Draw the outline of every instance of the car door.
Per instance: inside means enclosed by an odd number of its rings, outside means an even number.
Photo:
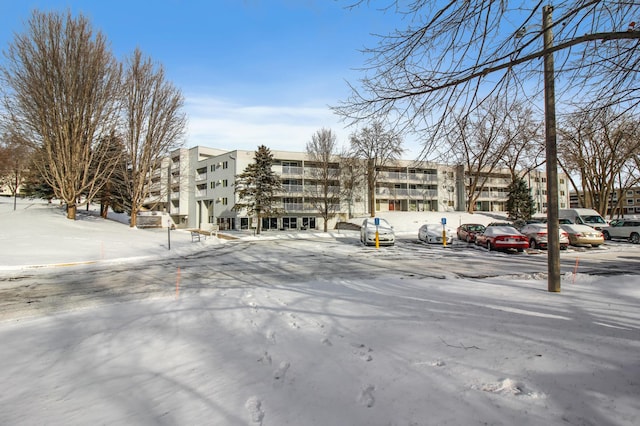
[[[613,226],[609,228],[609,233],[612,238],[623,239],[629,237],[628,226],[629,222],[624,220],[619,220],[621,221],[616,222]]]

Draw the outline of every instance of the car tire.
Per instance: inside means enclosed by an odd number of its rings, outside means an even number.
[[[634,232],[634,233],[631,234],[630,239],[631,243],[635,244],[639,244],[640,242],[640,234]]]
[[[604,230],[606,231],[602,231],[604,239],[607,240],[611,240],[611,237],[608,231]]]
[[[529,245],[529,246],[531,249],[535,249],[538,248],[536,242],[536,240],[535,239],[531,239]]]
[[[517,252],[521,253],[525,250],[523,248],[519,248],[518,247]]]
[[[467,243],[471,243],[472,241],[471,237],[469,236],[471,235],[467,235],[466,237],[466,241]]]
[[[486,246],[488,251],[491,251],[492,250],[491,243],[488,241],[487,240]]]

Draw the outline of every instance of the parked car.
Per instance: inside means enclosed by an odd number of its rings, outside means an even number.
[[[560,218],[572,220],[571,223],[588,225],[597,230],[601,230],[607,224],[605,220],[596,210],[584,208],[575,208],[573,209],[560,209],[558,213]]]
[[[615,239],[623,239],[628,240],[634,244],[640,243],[640,220],[636,220],[618,219],[613,225],[607,226],[602,228],[602,234],[606,240]]]
[[[457,229],[456,233],[459,240],[466,241],[467,243],[471,243],[475,241],[475,236],[480,233],[484,232],[486,227],[481,224],[461,224]]]
[[[595,247],[604,244],[604,238],[602,232],[586,225],[570,223],[564,223],[560,222],[560,227],[568,233],[570,244],[573,246],[589,245]]]
[[[378,233],[378,239],[379,245],[395,245],[395,232],[389,222],[382,218],[366,218],[363,222],[360,229],[360,241],[365,245],[375,245],[376,241],[376,230]],[[378,225],[376,225],[376,221],[378,221]]]
[[[418,235],[418,239],[425,242],[430,243],[436,243],[443,244],[443,224],[425,224],[420,227]],[[451,229],[445,227],[446,243],[451,244],[453,240],[453,233]]]
[[[516,220],[513,222],[513,226],[518,230],[520,230],[525,226],[529,224],[536,223],[542,223],[543,221],[539,219],[535,219],[531,218],[533,219],[520,219]]]
[[[529,248],[547,248],[548,244],[548,231],[546,223],[531,223],[524,226],[520,231],[520,232],[528,237],[529,241]],[[559,231],[559,237],[560,249],[567,249],[569,244],[569,237],[567,232],[560,228]]]
[[[489,250],[508,250],[512,249],[520,252],[529,247],[529,243],[528,238],[512,226],[498,225],[488,225],[484,232],[476,235],[475,245],[486,247]]]

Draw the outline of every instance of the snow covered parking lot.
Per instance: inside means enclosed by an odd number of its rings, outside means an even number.
[[[413,218],[404,227],[392,222],[402,240],[398,247],[362,248],[354,231],[319,235],[267,235],[232,243],[213,240],[191,243],[189,234],[172,233],[171,251],[166,248],[167,232],[130,230],[123,225],[88,218],[70,224],[50,206],[32,205],[15,213],[0,202],[0,218],[5,225],[0,234],[1,350],[0,424],[88,424],[353,425],[510,424],[630,425],[639,423],[640,365],[640,280],[637,274],[600,276],[582,273],[583,258],[576,275],[566,266],[560,295],[546,292],[546,277],[539,272],[541,255],[495,255],[506,266],[482,279],[445,273],[444,260],[453,259],[460,270],[481,271],[493,253],[471,248],[448,250],[412,242]],[[623,247],[622,257],[637,264],[639,253]],[[574,251],[565,265],[573,265],[576,254],[587,258],[592,252]],[[616,252],[616,248],[597,252],[600,261]],[[22,258],[25,241],[31,241],[31,257]],[[515,271],[516,260],[529,270]],[[58,264],[44,269],[23,266]]]

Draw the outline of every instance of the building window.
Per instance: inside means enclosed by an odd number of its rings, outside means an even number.
[[[223,163],[222,161],[222,169],[227,169],[228,167],[228,161],[224,161]]]
[[[626,191],[626,196],[629,197],[633,197],[633,190],[630,190]]]
[[[632,205],[634,204],[634,200],[629,198],[627,200],[626,198],[627,205]]]
[[[565,183],[564,179],[561,178],[559,181],[560,184],[564,184]]]
[[[228,205],[228,199],[227,197],[223,197],[221,200],[221,204],[224,205]]]
[[[214,189],[215,187],[215,182],[211,181],[213,182],[210,182],[210,189]]]

